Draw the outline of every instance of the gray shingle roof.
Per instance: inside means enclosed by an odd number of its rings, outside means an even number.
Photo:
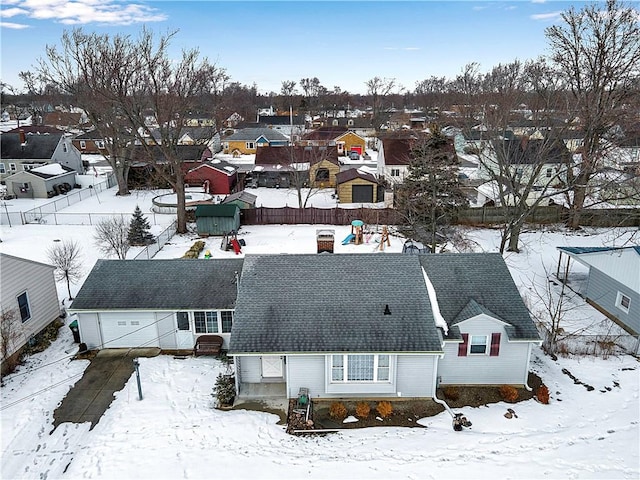
[[[144,310],[217,309],[234,309],[236,294],[236,272],[240,275],[243,259],[168,259],[166,260],[99,260],[87,278],[71,306],[71,310],[107,310],[140,309]]]
[[[245,128],[236,132],[230,136],[223,139],[223,141],[245,140],[250,141],[254,141],[263,136],[269,141],[288,141],[287,137],[278,131],[270,128]]]
[[[509,333],[510,340],[539,340],[540,338],[536,328],[502,257],[499,253],[467,254],[455,253],[444,253],[440,254],[417,255],[435,288],[441,313],[450,326],[463,320],[462,316],[458,318],[462,310],[468,307],[471,300],[475,301],[480,307],[479,312],[494,312],[502,320],[513,326],[513,335]]]
[[[5,133],[0,136],[0,148],[1,158],[6,159],[51,159],[56,148],[63,134],[41,134],[25,135],[26,142],[23,146],[20,142],[19,134],[11,134]]]
[[[325,352],[441,352],[441,336],[435,325],[420,265],[415,256],[396,254],[356,254],[324,255],[293,255],[247,256],[244,264],[234,319],[230,348],[231,353]],[[391,315],[383,315],[387,304]]]

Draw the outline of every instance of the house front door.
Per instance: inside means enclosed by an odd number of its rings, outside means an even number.
[[[281,356],[261,356],[262,372],[262,378],[283,378],[283,362]]]

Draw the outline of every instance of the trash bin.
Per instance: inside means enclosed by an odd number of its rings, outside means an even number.
[[[80,343],[80,336],[78,324],[77,320],[74,320],[69,326],[72,332],[75,344],[76,343]]]

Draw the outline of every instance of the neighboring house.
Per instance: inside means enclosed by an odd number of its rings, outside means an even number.
[[[205,236],[213,235],[218,236],[226,235],[233,231],[237,231],[240,226],[240,209],[238,205],[232,204],[218,204],[216,205],[197,205],[195,213],[197,231],[198,235]]]
[[[612,158],[616,167],[640,176],[640,130],[626,132],[622,138],[616,141],[612,149],[607,155]]]
[[[133,148],[130,168],[128,182],[130,188],[147,187],[151,186],[166,187],[166,182],[160,178],[154,170],[158,168],[170,168],[160,146],[154,145],[147,147],[139,145]],[[210,150],[204,145],[177,145],[175,148],[175,154],[186,174],[191,169],[206,161],[212,157]]]
[[[229,195],[222,200],[221,204],[227,204],[236,205],[242,210],[252,209],[256,207],[257,196],[253,194],[247,192],[243,190]]]
[[[99,134],[97,130],[91,130],[91,131],[83,133],[74,137],[72,140],[73,145],[83,154],[96,154],[109,155],[105,145],[105,139]]]
[[[336,176],[336,190],[340,203],[376,203],[384,201],[384,188],[373,175],[359,169],[350,169],[338,173]]]
[[[620,325],[632,335],[640,335],[640,246],[631,247],[557,247],[560,252],[557,275],[563,281],[571,283],[571,275],[569,266],[570,258],[588,268],[588,278],[586,286],[580,293],[592,306]],[[566,263],[563,263],[563,254],[567,256]]]
[[[281,177],[292,176],[292,172],[299,172],[298,179],[304,182],[312,181],[312,186],[317,188],[336,187],[336,175],[340,169],[337,148],[324,146],[286,146],[282,147],[263,147],[256,152],[255,166],[252,173],[252,179],[259,186],[271,186],[274,182],[281,186],[295,184],[296,178],[290,178],[283,181]]]
[[[246,128],[238,131],[229,136],[222,139],[223,152],[226,154],[232,154],[236,156],[243,154],[255,154],[259,147],[268,146],[285,146],[289,144],[289,139],[281,133],[275,130],[268,128],[262,128]]]
[[[346,127],[334,126],[328,126],[326,127],[321,127],[302,136],[300,143],[306,146],[335,146],[339,156],[346,155],[353,151],[361,155],[365,152],[366,144],[366,140]]]
[[[195,167],[190,169],[185,175],[185,183],[191,186],[198,185],[203,186],[206,193],[217,195],[226,195],[232,193],[238,181],[237,168],[229,163],[218,159],[215,159],[208,162],[200,164]]]
[[[197,336],[204,334],[218,334],[224,338],[224,349],[228,348],[237,293],[237,281],[241,272],[243,260],[234,258],[214,260],[177,259],[140,261],[132,260],[98,260],[76,296],[69,310],[78,314],[78,323],[81,340],[91,349],[134,347],[158,347],[164,350],[192,350]]]
[[[2,319],[0,342],[7,340],[6,358],[2,358],[2,368],[4,372],[5,360],[18,355],[27,342],[60,316],[60,310],[54,275],[55,267],[45,264],[5,254],[0,252],[0,310],[4,313],[13,312],[13,321],[9,322],[6,318]]]
[[[20,131],[16,133],[3,133],[0,137],[0,180],[4,180],[7,176],[36,167],[52,163],[58,163],[75,171],[82,175],[84,171],[80,152],[73,145],[71,139],[62,133],[56,134],[47,133],[35,134]]]
[[[257,122],[260,126],[275,130],[281,133],[291,139],[295,136],[299,136],[305,129],[305,122],[304,115],[258,115]]]
[[[325,127],[347,127],[345,128],[363,138],[376,136],[376,131],[372,124],[370,117],[319,117],[313,121],[314,128]]]
[[[82,113],[65,112],[53,111],[55,112],[46,113],[43,118],[43,125],[57,128],[66,131],[79,129],[87,123],[87,119],[86,115]]]
[[[5,182],[8,194],[13,195],[17,198],[50,198],[61,193],[66,193],[76,185],[76,171],[57,163],[51,163],[42,166],[36,167],[26,171],[18,172],[5,178]]]
[[[378,148],[377,165],[377,174],[379,178],[384,179],[391,185],[397,185],[403,183],[409,173],[408,169],[411,162],[411,150],[413,142],[418,138],[417,134],[411,131],[399,134],[395,133],[385,137],[380,140]]]
[[[526,185],[530,181],[532,176],[538,172],[533,184],[535,189],[544,189],[558,185],[566,179],[567,166],[571,164],[571,154],[561,140],[515,138],[517,139],[499,140],[493,140],[494,157],[487,156],[482,166],[495,176],[500,176],[499,162],[508,168],[510,176],[519,180],[521,184]]]
[[[228,354],[233,356],[238,397],[259,398],[273,394],[296,398],[300,388],[308,388],[312,398],[434,398],[438,385],[526,385],[532,346],[541,344],[537,331],[500,254],[491,254],[385,255],[357,254],[248,255],[243,259],[152,260],[144,262],[129,260],[98,260],[70,308],[78,314],[81,339],[90,348],[157,346],[166,350],[190,350],[199,334],[213,333],[222,335]]]

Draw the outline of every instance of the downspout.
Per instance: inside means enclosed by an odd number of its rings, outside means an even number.
[[[437,361],[433,371],[433,380],[432,385],[434,385],[433,398],[434,402],[443,406],[448,413],[454,418],[456,417],[452,410],[445,401],[438,398],[437,395],[438,382],[437,369]],[[435,358],[440,359],[444,357],[444,353]]]

